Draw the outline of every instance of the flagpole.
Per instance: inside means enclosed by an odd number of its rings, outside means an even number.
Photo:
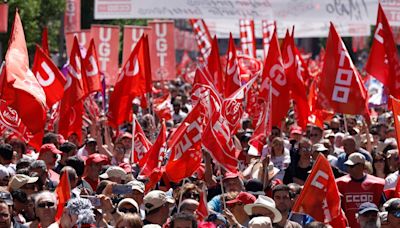
[[[136,121],[136,117],[135,113],[133,113],[132,128],[132,140],[131,155],[130,153],[131,159],[131,164],[134,164],[135,158],[135,147],[134,143],[135,141]]]
[[[179,201],[177,207],[178,207],[177,209],[177,213],[181,212],[180,211],[180,205],[182,204],[183,192],[183,191],[180,192]],[[184,177],[183,182],[181,187],[184,188],[182,187],[186,184],[187,178],[185,178]]]
[[[272,108],[272,82],[270,79],[269,87],[269,91],[268,104],[266,108],[266,121],[270,121],[270,115],[271,111],[270,108]],[[266,183],[265,184],[266,175],[268,175],[268,165],[270,164],[267,164],[263,167],[264,173],[263,171],[264,175],[262,180],[263,182],[263,191],[264,191]],[[267,127],[268,128],[269,128],[268,125],[271,123],[268,123]],[[267,162],[269,163],[269,161]]]
[[[345,133],[348,133],[348,129],[346,117],[346,114],[343,114],[344,120]]]
[[[226,203],[224,195],[225,194],[223,184],[223,177],[221,169],[221,168],[220,164],[218,167],[220,174],[221,176],[222,174],[222,177],[220,181],[221,189],[221,193],[222,191],[221,196],[222,200],[224,209],[226,209]]]

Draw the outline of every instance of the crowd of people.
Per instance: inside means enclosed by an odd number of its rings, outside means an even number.
[[[4,132],[0,149],[0,227],[179,227],[283,227],[287,228],[304,227],[331,227],[321,221],[317,221],[310,215],[290,212],[300,194],[318,156],[325,156],[332,168],[341,197],[342,209],[350,227],[400,227],[400,195],[396,188],[400,165],[393,119],[390,112],[383,108],[377,108],[371,125],[367,127],[359,116],[336,115],[324,124],[323,128],[309,124],[305,132],[289,118],[286,125],[272,128],[261,155],[254,153],[248,142],[255,130],[246,114],[241,121],[243,126],[234,137],[235,146],[240,152],[238,159],[238,173],[227,172],[219,168],[207,151],[203,150],[203,161],[199,169],[191,176],[178,183],[171,182],[164,175],[153,189],[146,189],[147,179],[140,175],[141,166],[129,162],[132,151],[132,125],[128,122],[117,131],[106,126],[106,118],[100,117],[82,129],[85,135],[82,145],[74,133],[65,139],[57,133],[48,132],[44,135],[40,150],[35,150],[18,138]],[[190,85],[177,81],[170,84],[172,119],[167,122],[168,132],[172,132],[192,109],[190,102]],[[159,118],[134,104],[136,115],[148,139],[154,142],[158,133]],[[55,191],[62,175],[67,175],[70,186],[70,199],[63,205],[59,205],[60,198]],[[63,208],[61,215],[55,216],[59,207]]]

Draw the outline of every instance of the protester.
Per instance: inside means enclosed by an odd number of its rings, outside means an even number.
[[[378,214],[379,210],[375,204],[368,202],[364,202],[359,206],[358,211],[356,215],[357,220],[360,225],[360,228],[364,228],[375,227],[379,228],[381,225],[380,218]]]

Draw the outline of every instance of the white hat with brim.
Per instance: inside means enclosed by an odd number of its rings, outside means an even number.
[[[274,213],[273,223],[277,223],[281,221],[282,220],[282,216],[281,214],[276,208],[274,200],[269,197],[261,195],[260,195],[255,202],[256,203],[244,205],[244,209],[245,211],[248,215],[252,215],[252,209],[255,207],[261,207],[265,208],[269,210]]]
[[[344,162],[345,165],[352,166],[359,164],[365,164],[365,160],[366,160],[364,155],[360,153],[356,152],[354,153],[353,153],[349,156],[347,161]]]
[[[125,170],[118,166],[110,166],[106,171],[106,172],[98,176],[103,179],[108,179],[113,177],[118,178],[122,178],[120,179],[125,180],[127,174]]]

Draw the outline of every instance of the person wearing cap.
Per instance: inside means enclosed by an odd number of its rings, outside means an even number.
[[[303,133],[303,132],[301,127],[296,125],[292,125],[290,128],[290,144],[294,145],[295,144],[301,140]]]
[[[95,153],[90,155],[89,155],[87,159],[86,158],[85,175],[82,179],[89,183],[92,189],[91,188],[92,191],[97,189],[98,183],[100,182],[99,175],[103,165],[109,164],[109,160],[107,156],[102,154]]]
[[[138,203],[134,200],[130,198],[125,198],[118,203],[117,207],[117,211],[121,213],[125,213],[138,214],[139,212],[139,208]]]
[[[144,198],[144,202],[146,214],[146,219],[143,221],[144,225],[151,224],[156,224],[162,226],[167,220],[169,216],[170,211],[170,207],[174,206],[175,200],[171,197],[167,196],[165,192],[158,190],[153,190],[146,194]]]
[[[82,157],[87,157],[92,154],[96,153],[96,149],[97,143],[96,139],[92,138],[93,137],[88,137],[85,142],[85,145],[77,151],[77,156]]]
[[[364,202],[370,202],[379,205],[383,191],[384,183],[384,179],[376,177],[372,175],[365,173],[365,164],[366,160],[363,154],[356,152],[350,155],[345,163],[349,174],[339,178],[336,181],[339,192],[343,195],[342,202],[342,207],[348,219],[350,226],[355,228],[360,227],[355,216],[359,205]]]
[[[327,158],[327,159],[331,166],[333,173],[336,179],[337,178],[345,175],[346,173],[343,172],[336,167],[337,159],[335,156],[329,154],[329,149],[325,147],[322,143],[316,143],[318,144],[314,144],[312,148],[313,153],[312,154],[313,160],[316,161],[318,156],[320,153]]]
[[[104,173],[99,176],[100,178],[109,180],[118,184],[122,184],[126,179],[127,174],[123,168],[116,166],[112,166],[108,168],[105,173]]]
[[[394,198],[385,203],[385,210],[387,213],[387,221],[385,225],[385,227],[392,228],[396,228],[400,227],[400,198]]]
[[[58,161],[56,166],[54,170],[55,172],[60,173],[62,168],[65,166],[66,166],[66,162],[69,157],[75,156],[77,152],[77,148],[76,145],[70,142],[65,142],[60,146],[59,150],[62,152],[60,160]]]
[[[55,189],[57,185],[55,181],[51,180],[49,174],[46,164],[43,160],[36,160],[32,162],[29,167],[29,175],[31,176],[35,176],[39,177],[38,186],[39,187],[38,190],[46,189],[50,190],[54,190]]]
[[[272,198],[265,196],[260,195],[254,203],[245,205],[244,208],[245,211],[249,216],[251,218],[263,216],[268,217],[271,219],[273,223],[279,223],[282,219],[282,215],[276,207],[275,202]]]
[[[38,160],[42,160],[46,163],[47,171],[50,180],[56,183],[58,183],[60,178],[59,174],[52,170],[54,169],[59,153],[60,154],[62,154],[62,152],[56,148],[57,147],[53,144],[46,144],[42,145],[39,151],[39,155]]]
[[[292,228],[301,228],[301,225],[293,221],[288,220],[289,214],[294,202],[292,195],[291,193],[290,195],[290,188],[286,185],[283,184],[275,186],[272,190],[272,197],[276,204],[276,207],[282,215],[282,220],[273,227]]]
[[[356,215],[357,220],[360,225],[360,228],[369,228],[373,227],[378,228],[381,226],[381,223],[379,215],[379,210],[375,204],[368,202],[364,202],[359,206],[358,211]]]
[[[224,213],[227,218],[230,225],[234,227],[240,227],[242,226],[247,227],[250,219],[247,213],[245,212],[244,207],[245,205],[254,203],[256,201],[256,197],[246,192],[242,192],[237,195],[235,199],[226,202],[227,207],[224,211]]]
[[[361,148],[357,148],[357,146],[356,141],[354,137],[350,135],[346,135],[343,139],[342,141],[343,145],[344,153],[339,154],[337,162],[337,166],[341,171],[346,172],[347,172],[347,166],[345,163],[350,155],[353,153],[357,152],[363,154],[366,160],[370,162],[372,162],[372,158],[370,154],[368,152]]]
[[[272,228],[272,223],[271,218],[263,216],[259,216],[261,217],[255,217],[249,221],[249,228]]]
[[[8,190],[11,192],[15,190],[21,189],[23,191],[28,195],[31,195],[37,192],[38,190],[35,185],[39,178],[37,177],[32,177],[22,174],[17,174],[11,178],[9,183]]]

